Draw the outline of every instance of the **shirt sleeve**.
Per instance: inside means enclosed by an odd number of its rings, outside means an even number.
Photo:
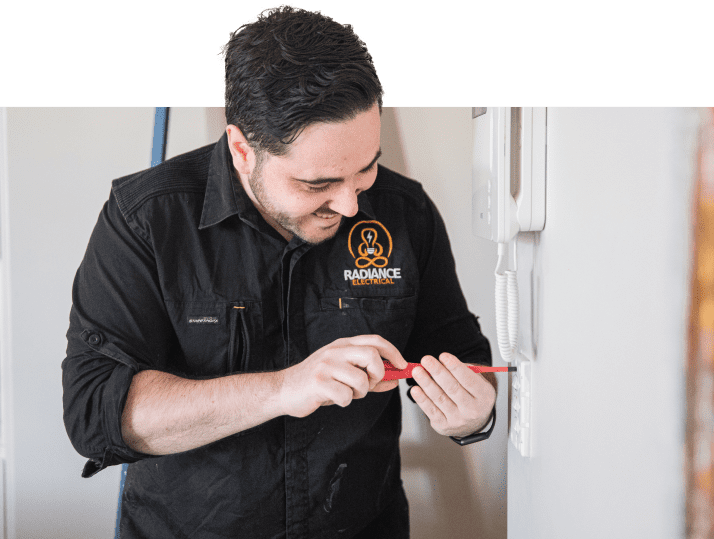
[[[419,261],[420,275],[420,286],[415,324],[405,351],[405,357],[408,361],[419,362],[426,355],[437,357],[444,352],[449,352],[465,362],[492,365],[491,351],[488,339],[482,334],[477,318],[469,311],[457,277],[454,259],[444,223],[437,209],[431,200],[426,196],[426,210],[418,216],[422,232],[414,237],[427,238],[423,245],[416,249]]]
[[[124,441],[121,434],[121,418],[132,376],[142,370],[156,367],[167,353],[166,341],[173,333],[165,308],[157,275],[155,259],[148,236],[134,221],[123,216],[112,193],[101,213],[74,281],[68,335],[67,355],[62,364],[63,402],[63,418],[68,435],[75,449],[89,459],[81,476],[89,477],[110,465],[132,462],[151,456],[132,450]]]

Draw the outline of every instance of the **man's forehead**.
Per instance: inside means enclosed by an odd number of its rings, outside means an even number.
[[[311,122],[303,127],[293,141],[289,144],[287,144],[288,152],[289,153],[295,143],[301,139],[305,139],[304,134],[306,132],[310,133],[311,131],[318,130],[322,127],[329,127],[333,126],[346,125],[359,116],[371,112],[377,105],[375,104],[373,108],[339,120],[334,120]],[[381,126],[382,120],[382,108],[379,106],[379,113],[378,121]],[[357,129],[356,126],[353,131]]]
[[[308,125],[289,146],[287,153],[282,156],[268,155],[269,160],[286,168],[337,167],[341,166],[354,167],[361,163],[358,168],[368,166],[380,150],[381,111],[372,109],[355,117],[341,122],[318,122]]]

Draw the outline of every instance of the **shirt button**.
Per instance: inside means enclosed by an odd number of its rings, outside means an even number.
[[[94,333],[89,336],[88,340],[89,344],[96,345],[97,345],[101,342],[101,338],[98,334]]]

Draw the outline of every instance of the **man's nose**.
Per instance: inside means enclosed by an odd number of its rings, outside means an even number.
[[[357,196],[361,191],[354,182],[346,181],[341,187],[339,191],[328,205],[330,209],[346,217],[352,217],[358,212],[358,203]]]

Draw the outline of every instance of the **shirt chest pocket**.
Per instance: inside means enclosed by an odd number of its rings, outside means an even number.
[[[396,346],[400,350],[404,349],[411,333],[416,315],[417,297],[413,292],[400,296],[379,296],[375,295],[356,297],[352,294],[347,294],[324,296],[319,299],[320,311],[319,319],[321,323],[339,328],[340,337],[348,337],[367,334],[378,334]]]
[[[258,348],[262,335],[262,315],[260,302],[247,300],[231,302],[166,302],[170,313],[182,352],[182,364],[176,366],[188,375],[200,377],[211,377],[259,369],[255,358],[259,356]]]

